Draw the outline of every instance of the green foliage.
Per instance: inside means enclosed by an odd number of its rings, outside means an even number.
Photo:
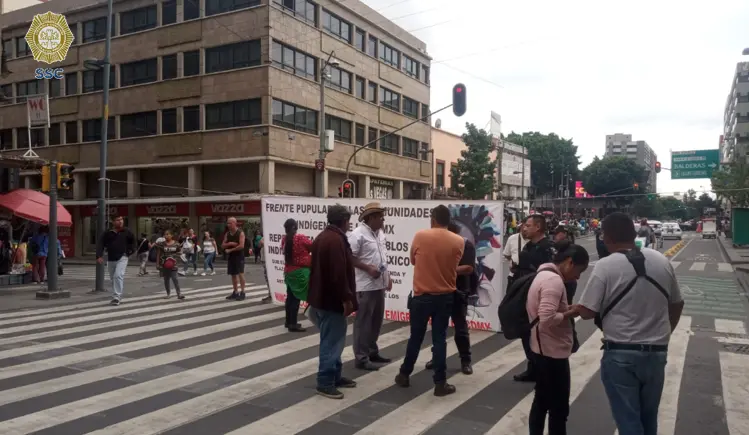
[[[582,172],[582,178],[586,191],[593,195],[623,195],[635,193],[644,193],[647,187],[645,183],[647,179],[644,168],[631,159],[616,156],[600,159],[596,157]],[[614,201],[619,205],[627,204],[632,202],[632,197],[613,196]],[[638,189],[633,188],[635,183],[639,184]]]
[[[555,191],[562,181],[562,173],[570,172],[571,178],[570,192],[574,192],[574,181],[579,179],[579,159],[577,155],[578,148],[573,143],[572,139],[564,139],[552,133],[546,135],[538,132],[527,132],[520,134],[512,132],[503,139],[514,144],[526,147],[528,152],[528,157],[531,162],[531,180],[538,196]]]
[[[497,170],[497,162],[492,160],[490,155],[495,149],[492,143],[492,135],[481,129],[477,129],[474,124],[466,123],[467,133],[461,135],[467,148],[461,152],[462,158],[458,159],[457,164],[452,167],[451,175],[452,179],[451,185],[461,197],[468,199],[483,199],[490,196],[495,190],[495,182]]]
[[[712,184],[713,190],[719,195],[729,200],[733,206],[741,207],[745,207],[749,206],[749,164],[741,162],[726,166],[721,167],[721,169],[713,173]]]

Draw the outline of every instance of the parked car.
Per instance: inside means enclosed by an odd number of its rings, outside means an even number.
[[[662,238],[665,239],[676,238],[674,239],[682,240],[682,230],[677,222],[673,222],[662,223]]]

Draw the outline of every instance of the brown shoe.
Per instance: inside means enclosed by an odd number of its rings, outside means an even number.
[[[446,382],[442,382],[444,383],[435,384],[434,395],[439,397],[446,396],[452,394],[456,392],[456,387]]]
[[[405,375],[401,373],[399,373],[395,378],[395,384],[399,386],[405,388],[410,387],[410,379],[408,375]]]

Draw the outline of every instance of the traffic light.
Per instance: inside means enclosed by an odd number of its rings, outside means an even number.
[[[639,187],[639,183],[635,183],[637,182],[633,183],[633,189],[637,190]]]
[[[42,192],[49,192],[50,188],[50,167],[46,165],[42,167],[42,189],[41,187]]]
[[[456,116],[460,117],[464,115],[466,111],[467,107],[466,98],[466,88],[464,84],[460,83],[455,85],[453,89],[452,100],[453,111]]]
[[[656,162],[655,165],[655,171],[656,173],[660,173],[661,171],[661,164],[660,162]]]
[[[345,182],[343,186],[343,197],[347,198],[351,198],[353,197],[352,192],[352,184],[349,182]]]
[[[74,183],[73,172],[76,168],[72,165],[64,163],[57,163],[57,185],[58,189],[65,190],[71,189]]]

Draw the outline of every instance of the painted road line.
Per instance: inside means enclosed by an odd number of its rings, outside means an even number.
[[[689,270],[692,271],[704,271],[705,269],[706,263],[702,262],[694,262],[690,268]]]
[[[735,345],[749,345],[749,338],[745,338],[723,337],[717,337],[717,341],[722,344]]]
[[[730,435],[749,435],[749,393],[746,386],[749,385],[749,356],[747,355],[725,352],[719,352],[724,408],[725,406],[726,420]]]
[[[677,269],[682,263],[683,262],[677,261],[671,261],[671,262],[673,269]]]
[[[716,332],[727,334],[731,334],[746,335],[747,331],[744,322],[737,321],[733,320],[719,319],[714,319]]]
[[[674,435],[676,430],[676,420],[678,412],[678,407],[679,397],[687,351],[689,340],[693,333],[691,330],[692,318],[688,316],[682,316],[677,327],[671,335],[668,346],[667,363],[665,370],[665,380],[658,415],[658,421],[659,425],[658,430],[658,435]]]
[[[722,262],[718,263],[718,271],[721,272],[734,272],[733,266],[732,265],[728,263],[727,263]]]

